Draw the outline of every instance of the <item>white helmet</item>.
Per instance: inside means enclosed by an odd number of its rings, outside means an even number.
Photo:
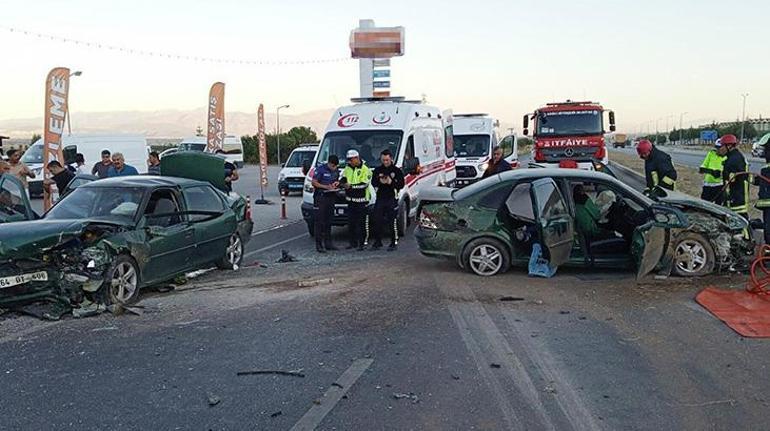
[[[360,157],[358,151],[354,149],[351,149],[347,151],[346,157],[347,159],[358,158]]]

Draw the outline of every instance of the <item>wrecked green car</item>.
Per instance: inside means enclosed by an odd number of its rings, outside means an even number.
[[[6,307],[48,298],[77,305],[85,298],[91,302],[129,304],[136,300],[142,287],[166,281],[195,269],[217,266],[226,269],[237,269],[243,258],[245,245],[250,238],[253,224],[248,203],[237,195],[223,193],[208,182],[174,177],[133,176],[107,179],[80,184],[61,200],[39,220],[4,224],[0,225],[0,307]]]
[[[535,243],[539,244],[550,264],[595,268],[636,268],[639,278],[657,269],[659,274],[671,273],[681,276],[698,276],[745,266],[751,258],[754,246],[747,221],[725,208],[677,192],[668,192],[665,197],[650,199],[610,175],[576,169],[522,169],[493,176],[463,189],[433,188],[421,193],[418,225],[415,235],[422,255],[455,259],[459,266],[484,277],[504,272],[512,265],[527,266]]]
[[[34,220],[38,217],[33,211],[23,185],[17,178],[9,174],[2,174],[0,177],[0,223],[5,223],[30,220]]]

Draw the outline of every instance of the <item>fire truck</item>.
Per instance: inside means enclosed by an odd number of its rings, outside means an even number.
[[[523,134],[528,136],[530,119],[534,123],[532,136],[534,141],[532,152],[533,163],[546,167],[576,168],[594,170],[598,163],[607,164],[608,159],[604,136],[604,108],[598,103],[585,101],[577,102],[567,100],[566,102],[550,103],[523,117]],[[615,131],[615,117],[613,111],[608,111],[609,131]]]

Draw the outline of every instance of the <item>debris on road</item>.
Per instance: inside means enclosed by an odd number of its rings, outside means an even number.
[[[419,403],[419,398],[416,394],[409,392],[411,393],[395,393],[393,394],[393,398],[397,400],[404,399],[410,399],[414,404]]]
[[[91,302],[86,299],[79,306],[81,307],[72,309],[72,314],[74,318],[81,318],[94,316],[102,313],[107,311],[108,307],[101,303]]]
[[[335,382],[330,385],[336,387],[337,387],[341,389],[344,389],[343,385],[340,384],[336,382]]]
[[[510,302],[519,301],[523,301],[526,299],[522,297],[506,296],[504,296],[499,299],[499,300],[503,302]]]
[[[277,263],[286,263],[295,262],[298,260],[293,256],[286,250],[281,250],[281,258],[277,260]]]
[[[490,366],[492,368],[498,369],[501,368],[501,365],[497,363],[491,363]]]
[[[258,370],[240,371],[236,373],[238,376],[255,375],[276,375],[289,376],[303,378],[305,377],[304,370],[302,369],[295,370]]]
[[[270,414],[270,417],[273,418],[277,417],[281,415],[282,415],[282,410],[281,412],[280,410]]]
[[[221,401],[220,397],[214,394],[208,392],[207,397],[208,405],[211,407],[218,405]]]
[[[323,278],[325,279],[306,280],[302,280],[298,281],[298,287],[313,287],[325,284],[331,284],[335,281],[334,280],[333,278]]]

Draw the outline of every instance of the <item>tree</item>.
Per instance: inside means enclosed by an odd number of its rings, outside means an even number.
[[[39,134],[35,133],[34,135],[33,133],[30,143],[31,145],[35,143],[37,141],[41,139],[43,137]]]
[[[280,133],[280,140],[282,159],[285,159],[296,148],[302,145],[310,144],[318,142],[318,138],[315,132],[311,128],[304,126],[297,126],[284,133]],[[259,158],[258,135],[248,136],[250,135],[241,136],[241,140],[244,147],[244,161],[247,163],[259,163]],[[266,134],[265,138],[268,158],[268,164],[276,163],[278,138],[276,134]]]

